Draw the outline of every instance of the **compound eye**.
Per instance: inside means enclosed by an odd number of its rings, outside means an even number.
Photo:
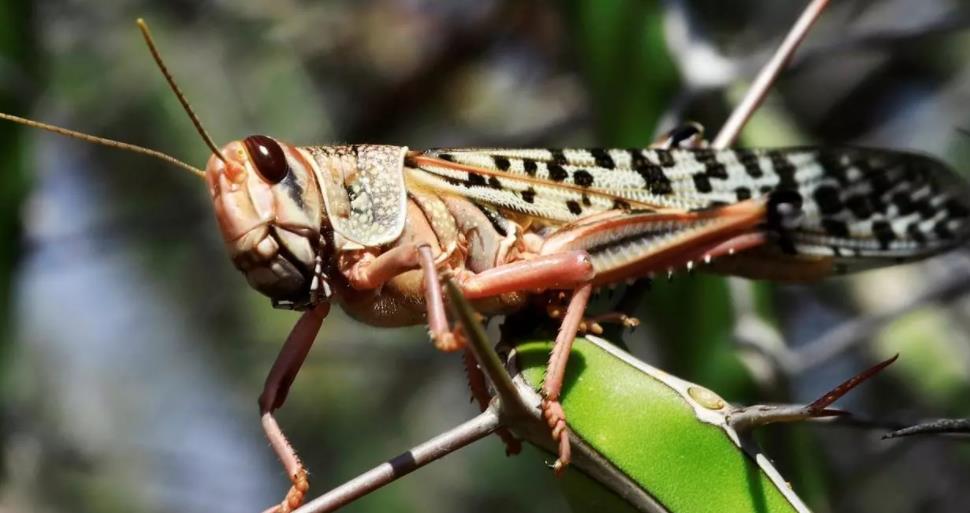
[[[284,152],[277,142],[267,136],[259,135],[253,135],[244,139],[244,144],[259,174],[263,179],[272,184],[278,183],[284,179],[288,173],[289,169]]]

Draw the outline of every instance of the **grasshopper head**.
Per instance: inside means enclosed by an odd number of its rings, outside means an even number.
[[[230,142],[221,149],[222,160],[216,155],[211,156],[206,167],[206,177],[223,239],[235,266],[244,273],[251,286],[274,300],[274,304],[302,308],[329,295],[329,285],[324,280],[318,250],[321,244],[320,227],[322,208],[319,189],[310,166],[298,148],[266,136],[254,135],[241,140]]]
[[[209,136],[165,65],[143,20],[139,19],[138,24],[153,58],[204,142],[212,154],[204,171],[160,151],[85,133],[0,112],[0,119],[86,141],[148,156],[181,168],[207,181],[224,242],[236,267],[241,270],[254,288],[271,298],[275,305],[303,309],[330,298],[331,289],[322,268],[324,258],[320,227],[324,219],[320,187],[307,156],[301,149],[262,135],[254,135],[218,148]]]

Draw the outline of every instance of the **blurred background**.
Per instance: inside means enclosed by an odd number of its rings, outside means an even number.
[[[712,137],[802,8],[804,2],[736,1],[563,0],[187,1],[0,0],[0,110],[156,148],[202,166],[208,153],[154,67],[133,23],[140,15],[150,22],[164,56],[216,142],[262,132],[298,144],[374,142],[411,146],[644,146],[658,133],[689,119],[702,122]],[[296,315],[272,309],[232,268],[219,239],[206,192],[196,179],[152,160],[0,123],[0,512],[255,512],[279,500],[288,484],[260,431],[255,401],[267,370]],[[904,424],[941,416],[970,417],[970,257],[964,251],[921,263],[803,286],[772,286],[694,274],[629,292],[621,298],[645,323],[623,337],[634,354],[737,402],[806,401],[879,359],[901,352],[900,362],[840,403],[863,417]],[[856,0],[833,3],[739,141],[746,146],[857,144],[918,151],[943,159],[961,172],[970,169],[970,60],[970,7],[958,0]],[[458,355],[435,352],[421,328],[380,331],[333,313],[278,417],[311,471],[312,496],[474,415]],[[817,512],[965,512],[970,482],[970,445],[955,439],[880,441],[882,430],[784,425],[764,432],[764,446],[799,493]],[[347,511],[560,511],[566,506],[542,455],[532,450],[510,459],[493,436],[351,505]]]

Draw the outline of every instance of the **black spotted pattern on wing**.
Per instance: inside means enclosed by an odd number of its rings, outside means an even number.
[[[818,204],[819,210],[823,215],[831,215],[840,212],[844,207],[843,203],[840,197],[840,191],[831,185],[823,185],[818,187],[813,195],[814,200]]]
[[[756,179],[764,176],[764,172],[761,166],[758,155],[753,151],[746,149],[738,149],[733,151],[735,151],[735,155],[740,164],[744,167],[746,174],[751,178]]]
[[[715,162],[710,163],[706,164],[706,173],[709,177],[724,180],[728,179],[728,176],[725,164]]]
[[[616,164],[607,150],[600,148],[588,150],[593,157],[597,166],[606,169],[616,169]]]
[[[845,238],[849,236],[849,231],[847,226],[844,222],[832,219],[822,219],[822,226],[828,234],[837,237],[841,237]]]
[[[594,179],[592,175],[588,170],[580,169],[573,172],[573,180],[576,185],[583,187],[588,187],[593,185]]]
[[[469,172],[468,174],[467,183],[472,186],[486,186],[487,182],[486,178],[482,175],[477,173]]]
[[[558,165],[568,165],[568,160],[565,156],[563,150],[559,149],[548,149],[551,156],[550,163]]]
[[[693,176],[694,185],[696,190],[701,193],[708,193],[712,192],[713,188],[710,180],[705,173],[698,173]]]
[[[810,148],[713,150],[703,149],[652,149],[478,150],[446,150],[434,155],[465,165],[486,167],[505,173],[490,181],[488,172],[471,173],[452,170],[438,180],[471,188],[455,191],[499,208],[517,211],[552,221],[566,222],[612,208],[628,210],[658,207],[699,211],[788,191],[798,194],[805,201],[800,217],[786,217],[771,244],[787,243],[799,254],[836,257],[852,271],[860,261],[891,263],[901,258],[910,259],[946,249],[970,234],[970,196],[965,186],[950,178],[947,167],[930,159],[900,152],[849,148]]]
[[[913,222],[908,225],[906,230],[907,236],[919,244],[925,244],[927,241],[925,236],[919,226],[919,222]]]
[[[817,163],[822,172],[810,197],[820,217],[815,220],[809,219],[798,229],[810,233],[814,226],[827,238],[817,239],[819,246],[827,244],[832,255],[845,258],[844,263],[851,269],[857,269],[856,257],[876,257],[885,264],[911,260],[941,251],[970,236],[970,195],[967,186],[954,177],[944,165],[926,157],[899,152],[847,148],[842,150],[825,149],[816,151]],[[803,239],[799,251],[818,252],[819,248]],[[783,163],[779,156],[771,157],[773,168]],[[806,188],[805,175],[800,175],[801,186]],[[946,208],[952,203],[954,209]]]
[[[523,168],[525,173],[530,176],[534,177],[537,173],[538,167],[536,161],[529,159],[523,159]]]
[[[566,203],[568,210],[573,214],[578,216],[578,215],[582,214],[583,210],[579,203],[575,200],[568,200]]]
[[[799,190],[799,185],[795,178],[796,168],[785,153],[781,151],[768,151],[768,155],[772,165],[773,171],[778,177],[778,189],[789,190]]]
[[[873,213],[873,209],[867,197],[861,194],[856,194],[851,196],[845,201],[845,205],[856,218],[860,220],[867,220]]]
[[[535,200],[536,192],[533,187],[529,187],[525,190],[523,190],[520,194],[523,200],[530,204],[533,204]]]
[[[934,224],[933,231],[939,238],[947,240],[953,239],[955,237],[951,229],[949,228],[947,220],[944,219],[939,221]]]
[[[643,180],[643,187],[652,194],[659,195],[669,195],[673,193],[673,186],[672,182],[664,172],[663,167],[670,167],[676,164],[669,151],[661,150],[654,151],[660,165],[652,163],[645,155],[643,151],[638,149],[628,149],[627,152],[630,157],[630,167],[640,175]]]
[[[873,223],[872,227],[873,233],[881,249],[885,250],[889,248],[891,242],[896,239],[896,235],[891,226],[886,220],[881,220]]]
[[[644,160],[639,166],[635,167],[635,171],[643,178],[645,187],[653,194],[660,195],[668,195],[673,193],[673,187],[671,181],[660,166]]]
[[[823,149],[817,153],[817,159],[827,176],[834,178],[840,185],[844,186],[850,183],[847,172],[849,167],[843,163],[842,154],[837,152]]]
[[[668,151],[658,150],[656,154],[658,162],[661,166],[667,168],[674,167],[676,164],[676,162],[672,156]]]
[[[569,176],[567,171],[561,165],[552,163],[547,165],[549,176],[550,179],[556,182],[562,182]]]
[[[715,188],[712,182],[714,180],[726,181],[730,178],[725,164],[718,161],[717,152],[709,149],[696,149],[690,151],[696,161],[703,166],[703,171],[693,174],[692,177],[695,188],[698,192],[704,194],[713,192]]]

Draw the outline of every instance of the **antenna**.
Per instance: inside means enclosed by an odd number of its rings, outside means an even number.
[[[95,144],[106,146],[149,156],[169,163],[184,169],[202,178],[206,177],[204,171],[160,151],[114,140],[95,136],[40,122],[0,112],[0,119],[6,120],[26,126],[40,129]]]
[[[138,18],[137,23],[147,45],[157,65],[186,112],[190,118],[197,131],[213,154],[224,162],[228,164],[223,156],[204,128],[201,122],[172,76],[164,62],[157,48],[151,35],[147,24],[142,18]]]

